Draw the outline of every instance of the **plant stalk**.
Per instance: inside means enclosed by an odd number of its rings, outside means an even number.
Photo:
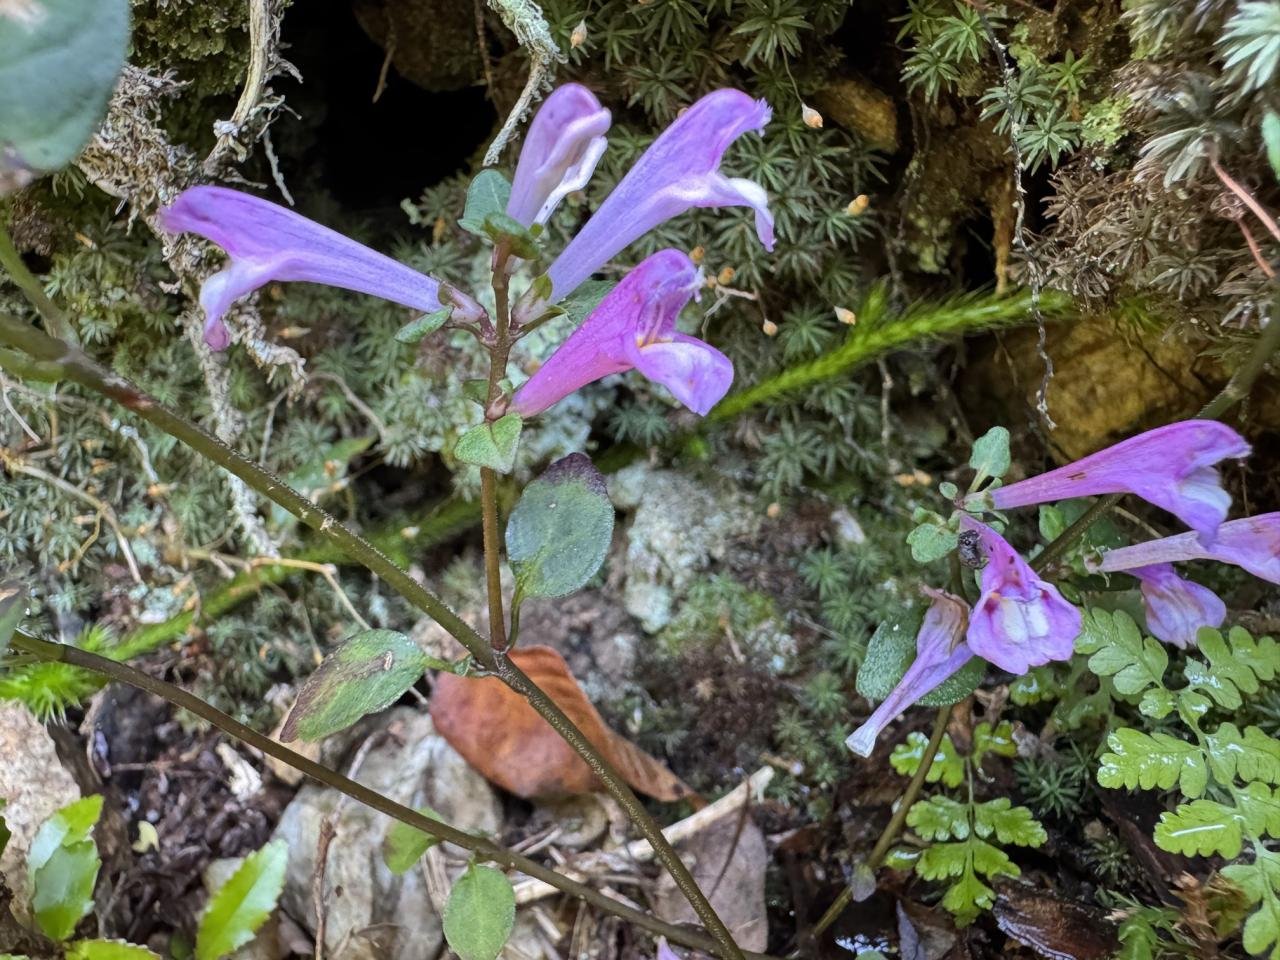
[[[663,922],[522,855],[402,805],[365,786],[298,753],[238,721],[180,687],[155,678],[129,666],[69,645],[50,642],[17,630],[11,640],[11,646],[46,661],[67,663],[148,692],[196,715],[236,739],[296,769],[315,780],[394,819],[476,854],[481,858],[542,880],[566,893],[653,933],[685,946],[709,952],[717,950],[717,942],[703,933]],[[746,954],[753,960],[775,960],[766,954]]]
[[[49,299],[38,279],[28,270],[9,233],[6,225],[0,219],[0,267],[7,271],[15,283],[44,319],[47,328],[53,336],[71,343],[78,343],[73,327],[60,309]]]
[[[283,508],[390,586],[456,638],[482,667],[500,676],[511,688],[527,698],[533,708],[570,744],[624,809],[690,903],[700,920],[721,946],[718,952],[727,960],[742,960],[741,950],[657,824],[613,767],[563,712],[516,664],[496,655],[489,643],[442,601],[405,572],[377,548],[268,471],[235,452],[223,442],[92,359],[80,349],[55,338],[17,318],[0,313],[0,344],[26,352],[32,359],[56,363],[69,380],[113,400],[245,482],[250,487]]]

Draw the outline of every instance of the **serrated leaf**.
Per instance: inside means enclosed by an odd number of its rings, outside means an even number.
[[[450,947],[463,960],[495,960],[509,937],[514,925],[515,913],[514,891],[505,876],[494,868],[472,865],[454,882],[444,914],[443,923],[444,935]]]
[[[990,909],[994,903],[994,891],[980,880],[973,872],[967,872],[948,888],[941,901],[941,905],[953,915],[958,926],[964,927],[974,922],[982,911]]]
[[[572,593],[584,586],[602,565],[611,541],[614,522],[614,508],[608,496],[603,476],[584,454],[572,454],[556,462],[526,487],[508,520],[505,535],[507,553],[521,596],[558,597]]]
[[[513,469],[522,429],[522,420],[519,414],[512,412],[495,421],[482,423],[468,430],[458,439],[454,453],[458,460],[495,470],[500,473],[509,473]]]
[[[1184,665],[1184,674],[1189,688],[1200,691],[1212,699],[1219,706],[1232,711],[1243,704],[1242,694],[1255,694],[1260,688],[1259,679],[1254,670],[1255,666],[1264,671],[1269,677],[1274,674],[1271,664],[1264,659],[1260,662],[1253,662],[1249,656],[1257,650],[1249,645],[1244,648],[1244,656],[1237,657],[1219,631],[1204,628],[1198,633],[1197,644],[1208,663],[1189,657]]]
[[[978,877],[1019,876],[1020,870],[1001,849],[975,836],[970,836],[967,840],[934,844],[922,854],[916,868],[917,875],[930,880],[944,880],[956,878],[944,895],[942,904],[962,925],[972,922],[981,910],[993,906],[994,894]]]
[[[1000,425],[992,428],[974,442],[968,465],[981,477],[1003,477],[1008,470],[1011,464],[1009,431]]]
[[[34,877],[35,872],[44,865],[59,847],[92,840],[93,830],[100,818],[103,807],[103,799],[101,795],[94,794],[73,802],[57,810],[42,823],[31,843],[27,856],[29,876]]]
[[[914,528],[908,535],[906,541],[910,547],[913,560],[921,564],[932,562],[948,555],[956,548],[958,541],[958,533],[943,525],[927,522]]]
[[[973,733],[971,759],[974,764],[980,764],[987,753],[1009,758],[1016,756],[1017,746],[1013,738],[1012,725],[1007,721],[1003,721],[993,728],[989,722],[984,721],[976,726]]]
[[[1280,643],[1270,636],[1265,636],[1255,640],[1249,632],[1239,626],[1231,628],[1227,638],[1233,660],[1244,665],[1262,682],[1270,682],[1280,674]]]
[[[927,782],[940,782],[949,787],[955,787],[965,780],[965,759],[959,755],[949,735],[944,735],[926,778]],[[897,772],[905,776],[913,776],[919,766],[928,743],[928,737],[917,731],[912,731],[905,742],[895,747],[890,756],[890,763]]]
[[[40,928],[50,939],[61,941],[70,937],[81,919],[93,908],[93,893],[101,863],[95,843],[91,839],[72,842],[64,842],[54,849],[46,861],[33,872],[31,907]]]
[[[283,888],[288,860],[288,849],[285,841],[276,839],[248,856],[232,876],[212,896],[200,919],[196,935],[195,960],[220,960],[250,941],[274,909]]]
[[[917,604],[899,615],[887,618],[880,623],[870,640],[856,679],[856,688],[859,694],[874,702],[883,701],[897,685],[916,656],[916,638],[924,612]],[[931,691],[915,702],[921,706],[945,706],[962,700],[981,684],[987,669],[987,663],[976,656]]]
[[[1085,616],[1082,634],[1086,647],[1082,652],[1092,652],[1088,664],[1091,671],[1100,676],[1111,676],[1117,692],[1130,696],[1139,694],[1151,687],[1163,687],[1163,674],[1168,666],[1168,656],[1162,644],[1150,638],[1144,638],[1132,619],[1122,612],[1112,613],[1100,610],[1089,610]]]
[[[1178,805],[1175,811],[1162,813],[1154,832],[1155,843],[1160,849],[1188,856],[1207,856],[1219,853],[1230,860],[1241,852],[1243,819],[1234,808],[1205,798]]]
[[[70,163],[87,143],[104,114],[124,61],[129,35],[129,0],[36,0],[28,6],[30,17],[0,14],[0,194],[25,185],[38,174],[52,172]]]
[[[1233,723],[1223,722],[1214,733],[1205,736],[1207,756],[1215,779],[1224,785],[1231,784],[1236,777],[1245,782],[1260,781],[1271,784],[1280,784],[1280,742],[1270,737],[1256,726],[1247,726],[1242,733]]]
[[[1249,783],[1245,788],[1234,793],[1236,808],[1243,821],[1246,834],[1252,838],[1273,837],[1280,837],[1280,794],[1267,785],[1259,782]]]
[[[1121,728],[1108,736],[1107,742],[1110,752],[1103,754],[1097,774],[1098,783],[1103,787],[1151,790],[1155,788],[1171,789],[1176,783],[1185,797],[1194,798],[1201,796],[1207,786],[1208,774],[1203,753],[1198,745],[1181,740],[1162,732],[1148,734],[1129,728]]]
[[[324,658],[319,666],[304,682],[280,732],[280,740],[286,743],[298,738],[309,741],[319,740],[351,725],[364,716],[383,709],[396,701],[431,667],[441,667],[440,662],[427,655],[408,636],[391,630],[368,630],[350,637]]]
[[[382,852],[385,864],[393,874],[402,875],[412,868],[427,851],[440,842],[437,838],[400,821],[393,821],[383,839]],[[420,807],[417,812],[435,819],[440,819],[440,815],[428,807]]]
[[[485,235],[485,221],[491,213],[505,213],[511,193],[511,185],[504,175],[493,169],[489,168],[483,170],[473,179],[469,185],[462,218],[458,221],[458,225],[470,233],[481,236]]]
[[[144,947],[117,940],[98,940],[78,940],[67,947],[65,960],[147,960],[151,958],[159,959],[159,955]]]
[[[906,824],[923,839],[936,842],[952,839],[962,840],[967,838],[971,832],[967,805],[945,795],[940,794],[914,803],[908,813]]]
[[[395,340],[404,344],[413,345],[418,343],[427,336],[439,330],[449,319],[452,314],[452,307],[444,307],[438,310],[424,314],[408,322],[399,329],[394,336]]]
[[[994,834],[1001,843],[1037,848],[1047,840],[1047,833],[1028,808],[1023,806],[1012,806],[1008,797],[1002,797],[974,805],[974,830],[978,836],[985,839]]]

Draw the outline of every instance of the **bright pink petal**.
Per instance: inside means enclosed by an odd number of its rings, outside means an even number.
[[[1271,513],[1227,522],[1219,526],[1217,539],[1209,546],[1203,545],[1195,533],[1186,533],[1107,551],[1093,567],[1101,572],[1120,572],[1151,565],[1194,560],[1208,559],[1241,567],[1261,579],[1280,585],[1280,513]]]
[[[1169,563],[1131,569],[1127,571],[1140,580],[1149,631],[1159,639],[1182,649],[1197,647],[1197,632],[1203,627],[1219,627],[1226,619],[1226,606],[1214,592],[1203,586],[1180,577]]]

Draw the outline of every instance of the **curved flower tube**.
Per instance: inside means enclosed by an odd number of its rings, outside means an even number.
[[[982,573],[982,592],[971,613],[966,640],[971,651],[1010,673],[1022,675],[1032,667],[1072,657],[1075,639],[1080,633],[1082,620],[1080,611],[1062,597],[1056,587],[1040,579],[1010,544],[993,529],[966,516],[961,521],[964,528],[978,532],[988,562]]]
[[[962,638],[968,619],[968,606],[958,597],[943,591],[925,588],[923,592],[932,599],[917,637],[917,655],[897,685],[866,721],[845,740],[850,751],[862,757],[870,756],[879,735],[885,726],[912,704],[936,688],[972,658],[973,653]]]
[[[1127,571],[1139,579],[1146,613],[1148,630],[1159,639],[1182,649],[1195,648],[1198,630],[1202,627],[1219,627],[1226,619],[1226,605],[1211,589],[1178,576],[1171,564],[1165,563],[1133,568]]]
[[[1216,464],[1227,458],[1242,458],[1250,453],[1250,445],[1233,429],[1216,421],[1188,420],[1147,431],[1053,471],[965,498],[966,506],[979,507],[987,496],[995,509],[1001,510],[1084,496],[1115,493],[1132,493],[1169,512],[1196,531],[1202,544],[1211,544],[1230,507],[1230,495],[1222,489]]]
[[[611,115],[588,89],[580,84],[570,83],[557,88],[543,102],[530,125],[515,171],[506,213],[527,228],[535,223],[544,223],[565,196],[586,186],[607,145],[604,135],[610,127]]]
[[[227,348],[231,339],[222,319],[232,302],[272,281],[303,281],[324,284],[370,294],[423,311],[440,309],[439,282],[332,230],[276,204],[234,190],[211,186],[197,186],[184,191],[173,203],[158,212],[164,228],[172,233],[193,232],[223,248],[231,259],[227,266],[204,281],[199,299],[206,316],[204,342],[215,351]]]
[[[725,177],[718,170],[722,156],[730,144],[745,132],[763,129],[772,114],[768,104],[735,89],[720,89],[704,96],[691,106],[652,143],[548,269],[555,301],[567,296],[594,271],[649,230],[692,207],[749,206],[754,208],[757,234],[767,250],[774,248],[773,221],[763,187],[747,179]]]
[[[611,374],[636,369],[652,381],[662,384],[685,406],[703,416],[725,395],[733,379],[732,362],[719,351],[699,339],[675,331],[676,320],[681,310],[700,287],[698,270],[685,253],[667,248],[648,257],[627,274],[553,354],[514,395],[512,409],[526,417],[540,413],[579,388]]]
[[[1186,533],[1107,551],[1100,559],[1089,564],[1091,569],[1101,572],[1135,572],[1135,568],[1185,561],[1207,559],[1241,567],[1255,576],[1280,585],[1280,511],[1226,522],[1219,527],[1217,539],[1210,545],[1204,546],[1193,533]]]

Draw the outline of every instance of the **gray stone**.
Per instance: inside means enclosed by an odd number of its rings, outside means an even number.
[[[391,820],[350,799],[343,804],[329,850],[326,873],[326,955],[333,960],[431,960],[439,954],[443,943],[441,924],[421,869],[411,870],[396,878],[382,860],[382,842]],[[430,806],[446,821],[468,831],[495,834],[501,829],[501,808],[491,787],[435,731],[429,716],[409,707],[388,712],[376,729],[386,732],[367,754],[354,779],[409,807]],[[282,904],[287,912],[314,932],[316,924],[311,892],[320,825],[340,798],[336,791],[310,784],[303,787],[285,811],[274,835],[289,844],[290,858]],[[451,857],[462,853],[448,846]]]

